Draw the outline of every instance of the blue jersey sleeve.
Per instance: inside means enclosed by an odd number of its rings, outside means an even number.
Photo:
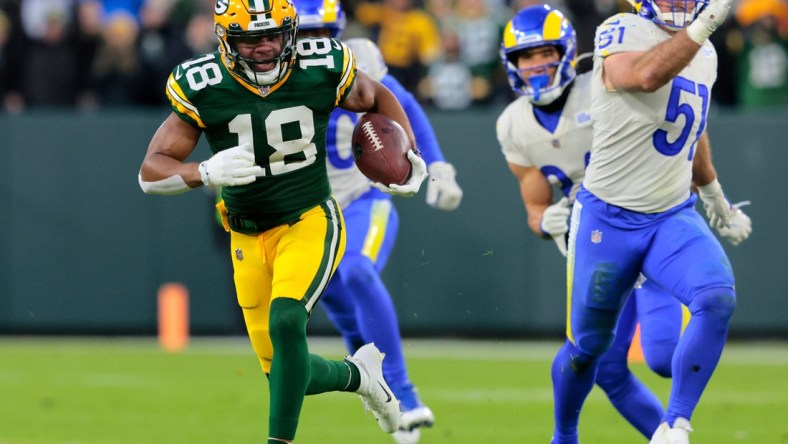
[[[380,82],[391,91],[400,102],[412,126],[418,147],[421,152],[423,158],[428,165],[436,161],[445,161],[436,136],[432,127],[423,109],[413,95],[409,92],[393,77],[387,74]]]

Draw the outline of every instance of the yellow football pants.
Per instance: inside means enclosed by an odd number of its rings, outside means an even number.
[[[322,204],[314,207],[303,214],[298,222],[292,225],[284,224],[255,235],[248,235],[231,231],[231,254],[234,270],[234,280],[239,304],[242,308],[248,334],[264,372],[269,374],[274,352],[269,333],[269,315],[271,302],[276,298],[284,297],[302,301],[307,311],[311,312],[336,269],[345,249],[344,221],[339,207],[332,198]]]

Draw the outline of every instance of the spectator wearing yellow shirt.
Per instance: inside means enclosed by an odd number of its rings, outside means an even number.
[[[417,87],[426,67],[438,57],[441,51],[440,34],[434,18],[427,13],[415,8],[413,0],[383,0],[383,3],[360,3],[355,12],[355,17],[362,25],[375,29],[377,36],[377,43],[389,68],[389,72],[410,92],[418,96]]]

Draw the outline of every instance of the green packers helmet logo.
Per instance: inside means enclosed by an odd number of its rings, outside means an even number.
[[[215,6],[215,14],[219,15],[223,14],[228,10],[229,6],[229,0],[217,0]]]

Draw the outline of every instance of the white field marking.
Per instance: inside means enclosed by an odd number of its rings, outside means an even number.
[[[509,402],[519,404],[534,402],[539,402],[548,403],[553,401],[553,394],[551,389],[548,387],[544,389],[533,390],[504,388],[500,388],[492,390],[476,389],[471,390],[453,389],[436,389],[421,390],[429,393],[429,399],[434,400],[475,403],[494,402]]]
[[[551,362],[562,343],[556,341],[506,340],[424,339],[402,338],[404,355],[409,358],[431,359],[487,360],[536,361]],[[57,350],[51,352],[56,356],[61,353],[76,354],[93,354],[98,349],[107,354],[147,354],[160,349],[155,337],[42,337],[6,336],[0,338],[0,354],[5,351],[21,354],[29,353],[33,354],[40,353],[39,349],[49,349],[56,345]],[[788,366],[788,341],[729,341],[723,353],[720,366],[744,366],[757,365],[781,367]],[[252,351],[248,338],[244,336],[223,336],[219,337],[192,337],[187,348],[183,353],[198,355],[249,355]],[[341,338],[333,337],[309,337],[309,351],[331,357],[344,357],[347,353]]]
[[[43,376],[48,385],[64,387],[72,387],[77,386],[81,387],[110,388],[141,387],[152,386],[152,380],[134,373],[107,373],[95,372],[93,373],[81,373],[76,377],[65,377],[61,374],[48,374]],[[19,372],[0,371],[0,387],[5,385],[33,383],[40,381],[40,377],[36,375],[35,379]]]
[[[493,389],[478,389],[466,390],[454,388],[444,389],[424,388],[423,392],[428,393],[430,399],[439,399],[443,401],[475,403],[506,402],[517,404],[540,403],[553,403],[553,393],[551,387],[547,386],[546,387],[537,389],[528,389],[509,387],[500,387]],[[609,404],[609,400],[601,390],[595,387],[589,395],[587,399],[587,403],[604,403]]]
[[[741,405],[743,404],[757,406],[770,405],[768,404],[779,405],[786,405],[786,396],[778,390],[773,390],[769,392],[759,391],[737,391],[725,390],[724,387],[715,386],[710,390],[706,390],[703,394],[702,403],[705,405],[709,404],[724,405]]]
[[[551,403],[553,399],[553,394],[550,387],[535,389],[527,389],[511,387],[498,387],[494,389],[472,389],[466,390],[454,388],[446,388],[424,387],[421,392],[428,395],[429,399],[453,402],[478,403],[495,402],[508,402],[517,404],[530,403]],[[719,388],[704,393],[703,404],[726,405],[750,405],[754,406],[773,405],[786,405],[786,400],[782,393],[775,392],[723,391]],[[587,399],[588,404],[609,404],[608,397],[596,386]]]
[[[436,359],[476,360],[544,361],[551,362],[560,345],[558,342],[542,341],[484,340],[442,339],[416,339],[402,338],[403,352],[407,358]],[[342,339],[332,337],[311,337],[309,341],[310,350],[320,354],[325,354],[346,353]]]

